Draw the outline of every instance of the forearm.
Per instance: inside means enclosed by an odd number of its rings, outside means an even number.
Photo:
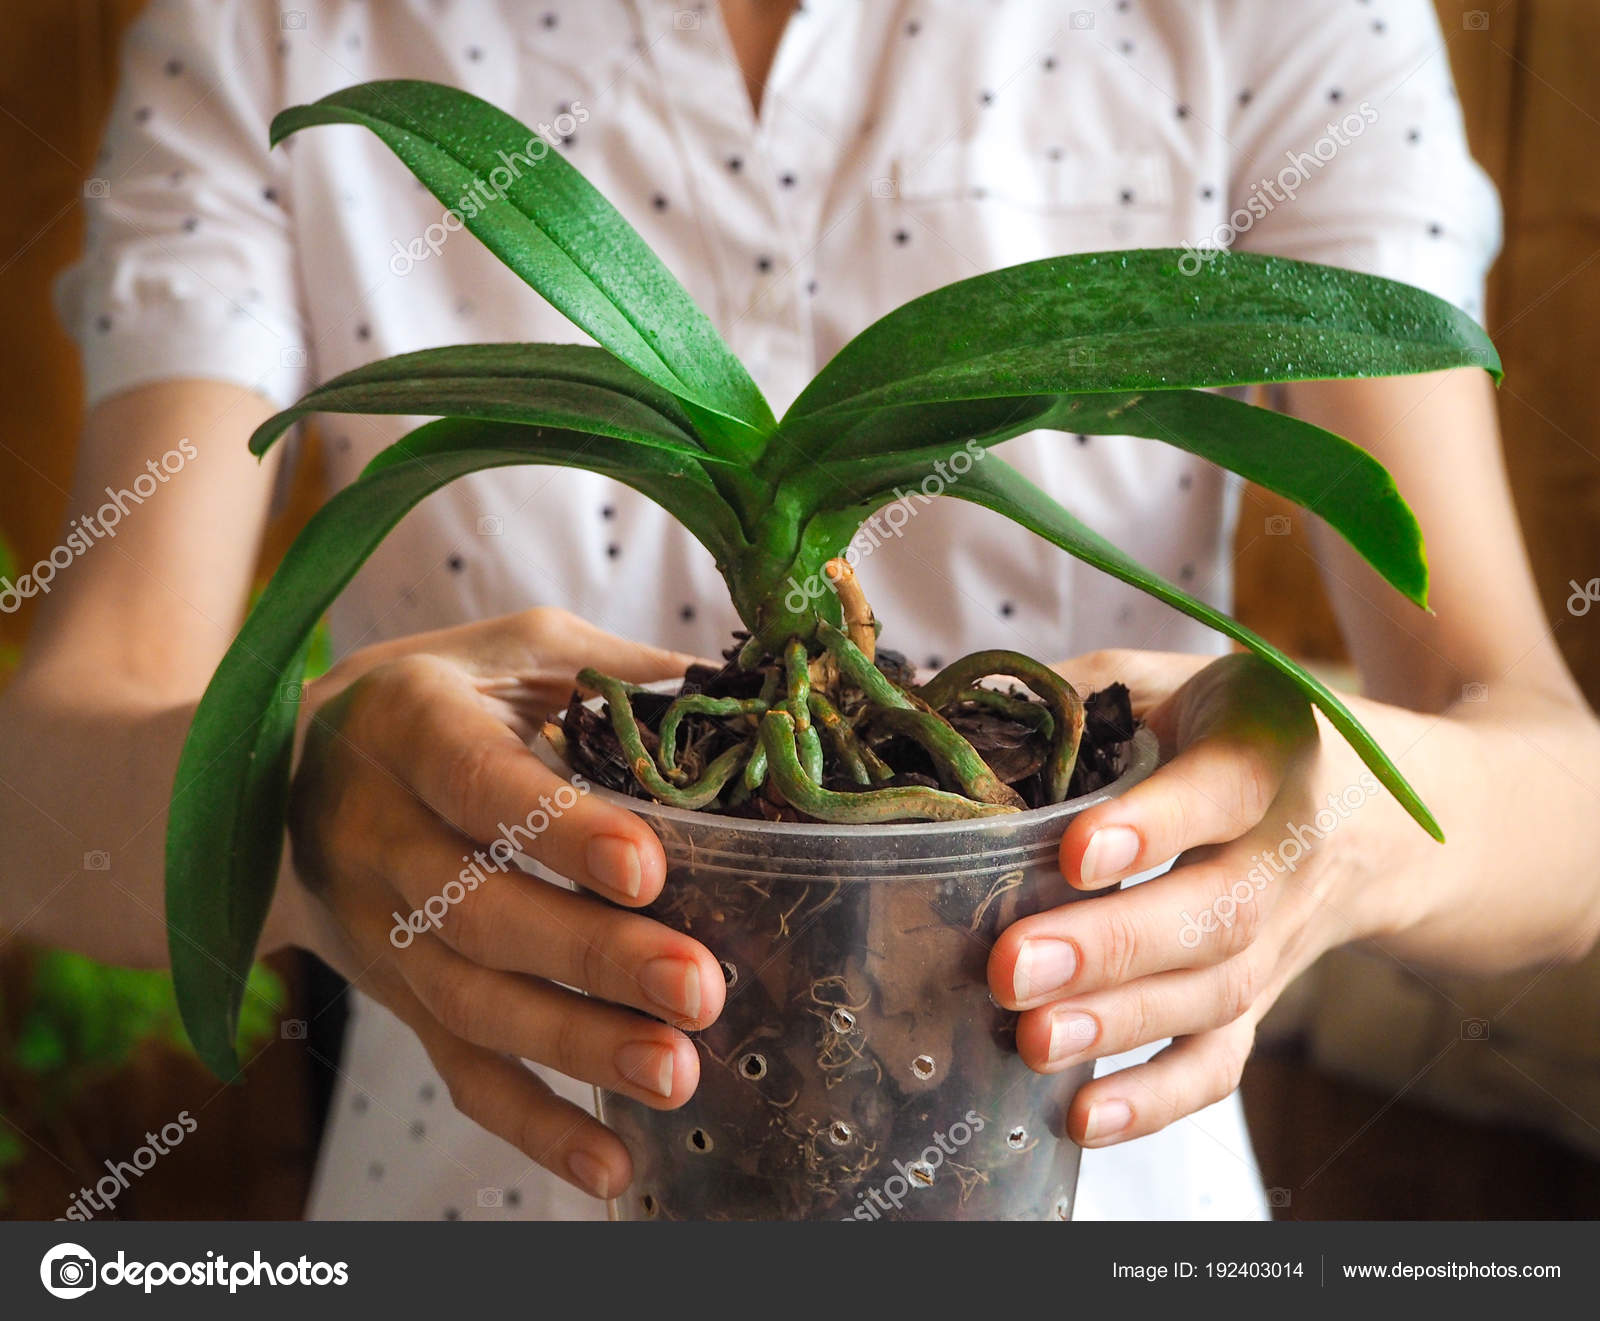
[[[54,679],[24,673],[0,698],[0,727],[7,731],[0,753],[0,835],[7,843],[0,860],[0,930],[15,936],[76,949],[105,961],[145,966],[165,963],[166,943],[161,892],[167,797],[193,704],[158,706],[104,691],[68,695]]]
[[[1600,765],[1600,725],[1581,703],[1503,681],[1435,716],[1362,700],[1351,705],[1439,817],[1448,841],[1439,846],[1408,821],[1388,795],[1371,811],[1381,815],[1381,828],[1361,831],[1349,863],[1360,870],[1363,933],[1400,958],[1445,971],[1481,976],[1539,963],[1579,959],[1600,940],[1600,878],[1593,861],[1600,853],[1600,826],[1594,768]],[[1337,736],[1324,729],[1323,748],[1334,753],[1333,780],[1362,771]]]
[[[237,386],[199,381],[160,383],[129,390],[96,407],[85,426],[68,516],[103,504],[107,490],[149,481],[148,464],[182,442],[182,469],[61,574],[38,604],[21,667],[0,698],[0,933],[65,945],[108,960],[150,965],[166,960],[162,884],[166,809],[179,754],[194,708],[243,611],[277,463],[258,464],[243,445],[251,427],[271,413],[270,403]]]

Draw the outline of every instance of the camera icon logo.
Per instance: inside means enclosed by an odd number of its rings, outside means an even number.
[[[700,26],[700,14],[694,10],[679,10],[674,12],[673,21],[674,28],[681,31],[689,31],[698,30]]]
[[[1267,1189],[1267,1201],[1270,1208],[1281,1209],[1291,1206],[1292,1197],[1290,1189],[1279,1187]]]
[[[280,1023],[280,1035],[283,1040],[305,1040],[307,1036],[307,1024],[305,1020],[287,1019]]]
[[[298,368],[306,365],[307,357],[304,349],[299,347],[286,347],[280,351],[280,366],[287,368]]]
[[[1462,700],[1466,702],[1482,702],[1487,700],[1488,694],[1488,688],[1486,684],[1479,682],[1472,682],[1464,685],[1462,689]]]
[[[100,177],[94,177],[86,180],[83,187],[83,194],[85,198],[100,199],[108,197],[110,193],[110,181]]]
[[[1488,11],[1468,11],[1463,14],[1462,24],[1464,29],[1478,31],[1487,30],[1490,16]]]
[[[281,17],[280,26],[282,30],[304,30],[306,26],[306,15],[305,11],[291,10],[283,13]]]
[[[898,195],[897,182],[891,177],[879,177],[872,179],[870,187],[870,193],[872,197],[882,199],[893,198]]]
[[[1092,30],[1095,26],[1095,15],[1093,11],[1087,10],[1080,10],[1071,12],[1069,19],[1069,29],[1074,30]]]
[[[504,1190],[498,1187],[485,1187],[477,1190],[477,1206],[481,1208],[501,1208],[504,1204]]]
[[[279,686],[279,700],[287,704],[297,705],[303,700],[305,692],[305,684],[295,681],[287,681]]]
[[[97,1262],[87,1251],[77,1244],[63,1243],[54,1247],[42,1257],[40,1270],[41,1282],[48,1293],[59,1298],[70,1299],[79,1297],[95,1288],[97,1281]]]
[[[1461,1021],[1460,1036],[1463,1041],[1483,1041],[1488,1039],[1490,1035],[1490,1024],[1489,1020],[1478,1018],[1468,1018]]]
[[[477,518],[476,529],[478,534],[486,536],[499,536],[503,534],[504,519],[498,515],[482,515]]]
[[[1267,535],[1283,536],[1291,534],[1291,519],[1285,515],[1269,515],[1265,520],[1265,531]]]
[[[108,851],[102,850],[91,850],[85,852],[83,856],[83,870],[90,871],[109,871],[111,864],[111,857]]]

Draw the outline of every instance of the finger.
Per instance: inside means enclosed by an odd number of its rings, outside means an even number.
[[[1155,866],[1190,848],[1237,839],[1257,824],[1270,807],[1292,767],[1315,744],[1315,722],[1303,697],[1292,685],[1252,657],[1239,656],[1212,663],[1149,717],[1152,728],[1179,752],[1165,765],[1121,796],[1077,815],[1062,838],[1060,860],[1064,876],[1078,888],[1100,888]]]
[[[503,869],[464,839],[431,822],[399,839],[385,839],[376,863],[410,908],[399,914],[388,938],[398,949],[408,949],[420,935],[433,933],[469,961],[491,969],[539,976],[657,1016],[684,1030],[697,1030],[711,1024],[722,1011],[726,983],[717,959],[697,940],[651,919],[551,885],[508,864]]]
[[[1067,1120],[1067,1135],[1084,1147],[1104,1147],[1153,1133],[1230,1095],[1237,1088],[1254,1041],[1255,1017],[1249,1015],[1220,1028],[1177,1040],[1146,1063],[1099,1078],[1081,1088],[1070,1105]]]
[[[1184,866],[1163,877],[1125,890],[1067,904],[1021,919],[1001,933],[990,955],[987,978],[994,997],[1006,1008],[1027,1010],[1061,998],[1125,984],[1161,972],[1209,966],[1245,953],[1281,896],[1275,870],[1260,864],[1241,872],[1235,848],[1224,855]]]
[[[1114,1055],[1157,1040],[1189,1036],[1228,1024],[1250,1011],[1264,990],[1259,961],[1250,954],[1205,969],[1163,973],[1137,980],[1124,987],[1058,1002],[1021,1014],[1016,1027],[1018,1052],[1030,1068],[1042,1073],[1055,1073],[1084,1061]]]
[[[513,614],[394,639],[365,647],[330,672],[331,677],[348,683],[379,666],[419,653],[448,658],[476,677],[495,678],[518,676],[545,700],[546,709],[560,707],[571,694],[575,670],[589,664],[628,680],[641,683],[681,676],[696,657],[620,638],[567,611],[551,607],[538,607]]]
[[[456,1109],[479,1126],[506,1141],[547,1170],[592,1196],[606,1198],[618,1196],[632,1179],[632,1162],[622,1141],[586,1111],[554,1093],[543,1081],[517,1060],[470,1043],[449,1033],[397,976],[383,978],[379,998],[416,1033],[445,1084]]]
[[[567,1076],[625,1093],[654,1108],[669,1109],[681,1105],[693,1094],[700,1074],[695,1046],[681,1033],[664,1024],[533,978],[482,968],[454,953],[441,941],[426,936],[394,963],[414,994],[449,1033],[472,1044],[548,1066]]]
[[[715,664],[689,655],[620,637],[575,614],[551,608],[538,608],[524,613],[524,620],[543,666],[564,661],[567,674],[588,665],[614,677],[640,684],[681,677],[692,664]]]
[[[388,708],[374,733],[377,757],[427,805],[461,834],[497,849],[500,862],[514,849],[535,858],[559,874],[629,906],[649,903],[659,894],[665,875],[665,859],[657,836],[637,816],[589,794],[587,782],[568,781],[544,765],[502,721],[487,709],[452,663],[418,655],[394,663],[378,677],[373,702],[388,701]]]

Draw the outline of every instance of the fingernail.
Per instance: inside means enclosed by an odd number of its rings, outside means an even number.
[[[698,1022],[702,1003],[700,972],[698,964],[677,958],[661,957],[648,962],[639,970],[638,981],[647,997],[664,1011],[664,1015],[676,1025]]]
[[[671,1097],[676,1053],[670,1048],[652,1043],[628,1043],[619,1048],[615,1057],[615,1066],[623,1079],[635,1086],[663,1097]]]
[[[608,1198],[610,1178],[608,1167],[595,1157],[582,1150],[575,1150],[567,1157],[567,1166],[570,1173],[577,1182],[593,1195],[600,1198]]]
[[[1076,951],[1070,943],[1062,940],[1043,938],[1023,942],[1014,968],[1014,998],[1019,1002],[1024,1002],[1064,986],[1075,973],[1078,962]]]
[[[638,850],[632,841],[621,837],[601,835],[591,839],[586,849],[586,866],[592,880],[603,886],[632,898],[638,896],[642,887],[642,865]]]
[[[1050,1062],[1057,1063],[1082,1053],[1094,1042],[1098,1032],[1098,1024],[1091,1015],[1075,1011],[1061,1011],[1051,1017],[1047,1054]]]
[[[1091,836],[1080,865],[1080,881],[1087,885],[1115,878],[1131,866],[1138,854],[1140,847],[1140,838],[1132,828],[1124,826],[1112,826],[1096,830]]]
[[[1091,1107],[1086,1121],[1085,1140],[1094,1140],[1114,1135],[1128,1127],[1132,1119],[1132,1108],[1126,1101],[1118,1099],[1099,1102]]]

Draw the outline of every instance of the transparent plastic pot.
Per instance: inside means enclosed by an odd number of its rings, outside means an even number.
[[[1129,789],[1156,769],[1159,749],[1142,727],[1124,749],[1121,776],[1102,790],[1044,809],[971,821],[853,827],[746,820],[673,808],[595,788],[591,791],[640,815],[663,840],[668,871],[663,897],[644,912],[704,943],[721,962],[728,991],[718,1022],[695,1035],[702,1076],[692,1100],[675,1111],[656,1111],[616,1092],[599,1094],[600,1114],[629,1147],[636,1177],[610,1210],[615,1219],[804,1220],[1071,1219],[1081,1150],[1063,1134],[1066,1105],[1092,1074],[1092,1062],[1046,1077],[1029,1070],[1014,1050],[1015,1014],[996,1007],[986,988],[986,961],[998,933],[1023,915],[1090,897],[1067,886],[1058,869],[1058,844],[1071,816]],[[542,739],[537,750],[550,765],[566,768]]]

